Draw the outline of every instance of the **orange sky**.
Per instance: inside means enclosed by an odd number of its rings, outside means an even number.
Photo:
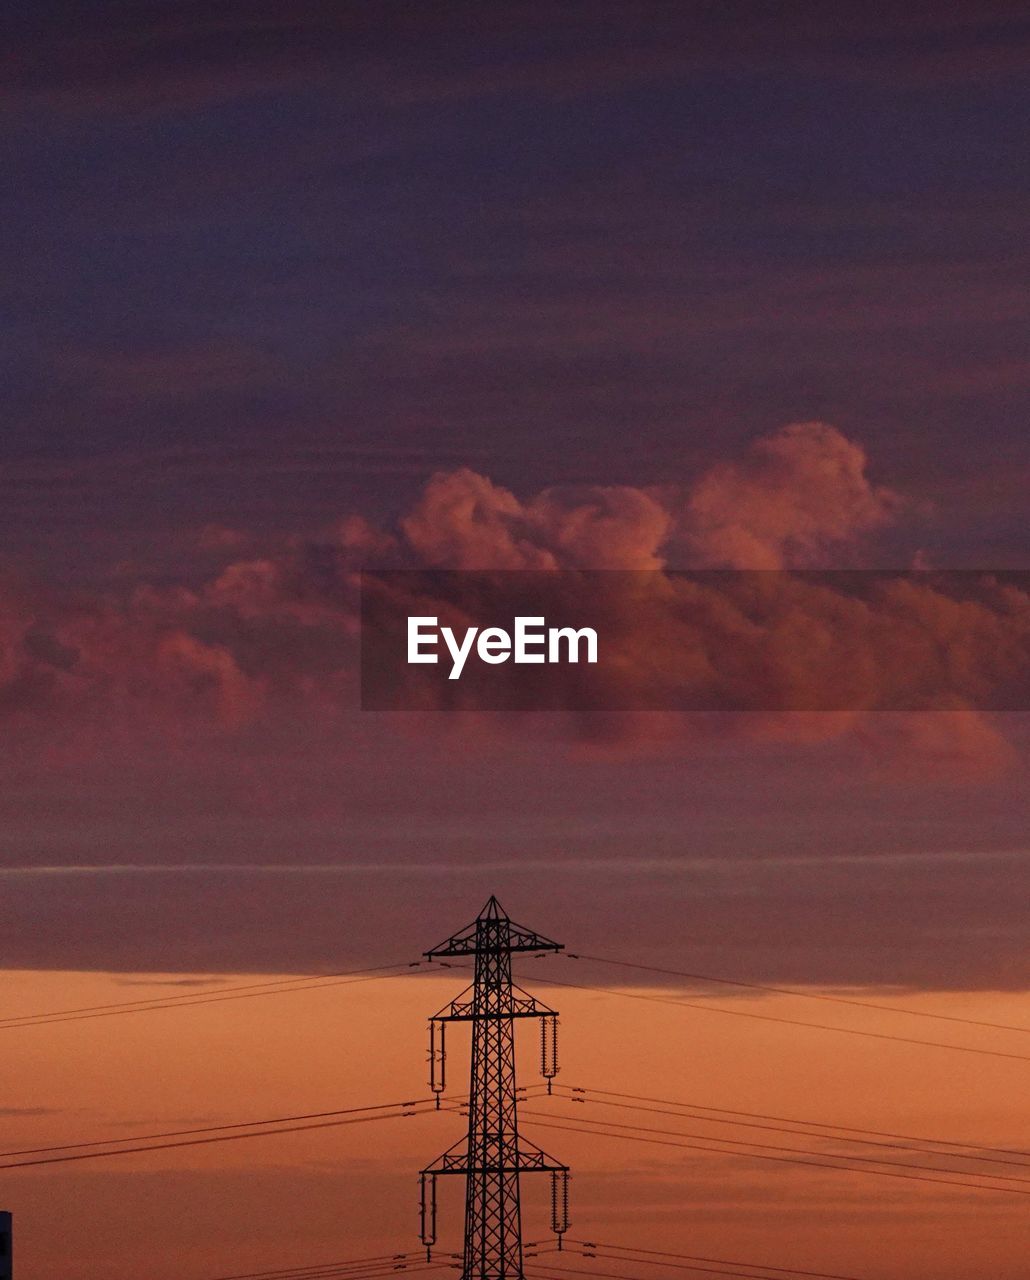
[[[460,1134],[460,1118],[445,1114],[3,1174],[2,1202],[16,1213],[19,1279],[189,1280],[416,1248],[415,1174]],[[424,1019],[461,987],[458,976],[405,977],[316,991],[4,1032],[4,1106],[24,1113],[4,1116],[4,1150],[424,1096]],[[1020,1197],[808,1169],[530,1127],[525,1132],[573,1166],[572,1235],[887,1280],[958,1280],[985,1274],[1004,1280],[1025,1274],[1027,1208]],[[1025,1063],[846,1036],[546,986],[538,979],[532,987],[562,1011],[562,1083],[1024,1149],[1030,1144]],[[1026,1037],[772,997],[733,1001],[731,1007],[1020,1053]],[[169,986],[130,986],[108,975],[15,972],[4,977],[6,1015],[169,994]],[[802,1145],[796,1138],[564,1103],[555,1098],[531,1109],[643,1125]],[[1026,1017],[1022,996],[907,996],[906,1006],[1019,1024]],[[547,1235],[546,1187],[525,1179],[525,1238]],[[440,1247],[458,1247],[461,1207],[457,1186],[443,1186]],[[451,1040],[451,1091],[464,1090],[465,1046],[459,1032]],[[522,1080],[536,1081],[535,1034],[522,1028]],[[574,980],[568,965],[549,972]]]

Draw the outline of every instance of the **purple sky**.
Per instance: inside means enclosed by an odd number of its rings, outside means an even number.
[[[117,968],[329,964],[370,955],[385,917],[414,942],[442,897],[477,903],[498,883],[523,914],[557,891],[584,933],[606,926],[627,942],[655,924],[669,954],[696,942],[713,965],[781,979],[1012,986],[1026,981],[1025,940],[1014,906],[1026,869],[1026,727],[1014,718],[869,722],[832,732],[780,725],[723,734],[585,734],[544,722],[483,732],[458,724],[381,725],[347,709],[348,573],[365,557],[401,550],[434,564],[515,546],[603,561],[613,547],[687,563],[699,547],[732,564],[745,543],[782,562],[1028,566],[1026,130],[1030,25],[1018,4],[916,5],[829,15],[825,4],[765,6],[102,3],[14,5],[3,72],[2,350],[0,699],[10,746],[0,763],[4,867],[323,865],[349,869],[278,879],[264,872],[12,877],[0,897],[10,963]],[[833,424],[817,438],[782,434],[797,422]],[[602,513],[584,535],[577,507]],[[393,879],[361,867],[397,864]]]
[[[394,513],[435,467],[467,464],[516,489],[570,481],[643,483],[686,474],[791,420],[828,420],[866,445],[878,470],[945,510],[934,537],[955,564],[1025,561],[1026,290],[1025,65],[1030,29],[1019,4],[908,5],[894,13],[857,6],[828,21],[825,6],[522,5],[148,4],[15,4],[5,44],[3,243],[3,528],[8,549],[38,569],[96,573],[131,548],[178,570],[182,525],[241,522],[260,531],[311,529],[349,504]]]

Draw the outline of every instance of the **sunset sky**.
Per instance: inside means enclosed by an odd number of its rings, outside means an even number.
[[[1011,1151],[1028,1180],[1030,715],[957,705],[928,713],[606,714],[378,714],[357,709],[360,568],[1030,570],[1028,136],[1030,21],[1016,3],[870,5],[286,2],[38,2],[11,5],[4,38],[0,396],[0,919],[3,1152],[344,1108],[425,1096],[423,1019],[458,991],[465,975],[406,972],[364,983],[30,1026],[8,1018],[411,962],[497,896],[514,917],[582,954],[874,1003],[867,1009],[568,959],[523,962],[523,979],[563,1013],[563,1084]],[[416,1171],[458,1137],[460,1117],[444,1114],[0,1173],[0,1207],[14,1210],[19,1280],[205,1280],[416,1249]],[[573,1237],[865,1280],[1016,1280],[1026,1274],[1029,1188],[943,1187],[540,1128],[526,1132],[573,1165]],[[976,674],[1029,644],[1030,599],[1015,592],[975,610],[932,592],[912,603],[929,648]],[[699,1122],[553,1100],[532,1107],[698,1133]],[[526,1181],[526,1238],[546,1237],[548,1206]],[[443,1246],[460,1242],[460,1199],[446,1187]],[[660,1269],[598,1258],[592,1271],[642,1280]],[[706,1129],[789,1146],[784,1133]],[[824,634],[854,640],[836,612]]]

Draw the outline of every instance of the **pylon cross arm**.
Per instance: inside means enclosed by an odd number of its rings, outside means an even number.
[[[539,1018],[557,1016],[556,1011],[512,983],[509,995],[504,996],[493,1006],[486,1011],[476,999],[474,987],[469,987],[430,1019],[434,1022],[476,1021],[493,1018],[522,1018],[535,1017]]]
[[[531,1008],[527,1009],[509,1008],[486,1012],[474,1012],[471,1005],[463,1006],[456,1002],[450,1012],[438,1014],[433,1020],[439,1022],[487,1021],[500,1019],[525,1018],[540,1018],[549,1016],[549,1011],[545,1008]]]
[[[475,921],[437,946],[423,953],[428,958],[460,957],[481,954],[509,954],[515,952],[556,952],[564,950],[565,946],[518,924],[504,916],[494,918],[482,913]]]
[[[520,1150],[515,1159],[510,1159],[502,1163],[481,1163],[475,1160],[470,1161],[466,1153],[445,1153],[421,1172],[440,1176],[485,1173],[507,1173],[568,1172],[570,1167],[554,1160],[542,1152],[524,1152]]]
[[[550,1156],[524,1136],[519,1136],[517,1149],[513,1150],[509,1147],[506,1153],[508,1157],[503,1167],[469,1157],[468,1147],[465,1139],[461,1139],[420,1172],[424,1174],[458,1174],[474,1172],[569,1172],[568,1166]]]

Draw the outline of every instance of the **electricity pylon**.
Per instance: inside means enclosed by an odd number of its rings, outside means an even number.
[[[425,954],[428,958],[474,957],[474,983],[430,1020],[430,1086],[439,1102],[445,1086],[445,1029],[448,1022],[471,1022],[471,1060],[467,1135],[421,1172],[421,1238],[428,1252],[436,1241],[436,1180],[439,1175],[465,1175],[466,1197],[462,1280],[523,1280],[520,1193],[520,1174],[546,1172],[551,1174],[552,1226],[560,1241],[568,1225],[568,1166],[555,1161],[518,1132],[513,1020],[520,1018],[540,1018],[542,1072],[549,1084],[557,1072],[556,1049],[557,1014],[511,982],[511,954],[557,952],[564,947],[512,922],[492,896],[474,922]]]

